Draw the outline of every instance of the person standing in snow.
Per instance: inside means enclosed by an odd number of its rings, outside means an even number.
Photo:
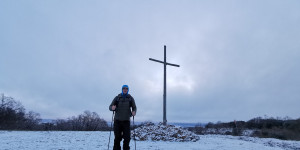
[[[122,88],[122,93],[118,94],[113,100],[109,107],[110,112],[111,111],[115,111],[114,124],[114,128],[113,126],[115,136],[113,150],[121,150],[120,143],[123,137],[124,140],[123,143],[123,150],[128,150],[130,149],[129,145],[130,141],[130,134],[131,136],[130,129],[130,117],[136,115],[137,108],[135,102],[134,98],[129,94],[128,95],[129,89],[128,85],[123,85]]]

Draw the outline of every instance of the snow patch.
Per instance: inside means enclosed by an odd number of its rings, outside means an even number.
[[[153,123],[150,122],[145,124],[140,127],[136,128],[132,133],[132,138],[134,138],[139,141],[144,141],[148,140],[157,141],[162,141],[181,142],[186,142],[190,141],[195,142],[199,140],[200,139],[199,136],[190,131],[187,130],[181,127],[173,125],[164,125],[161,123],[160,122],[157,126]]]

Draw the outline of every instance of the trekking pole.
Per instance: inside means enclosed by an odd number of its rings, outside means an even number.
[[[111,128],[109,138],[108,146],[108,150],[109,150],[110,140],[111,136],[112,126],[113,122],[114,114],[115,111],[113,111],[111,124]]]
[[[134,119],[134,115],[133,118],[133,125],[134,137],[135,146],[135,150],[136,150],[136,145],[135,132],[135,128]]]

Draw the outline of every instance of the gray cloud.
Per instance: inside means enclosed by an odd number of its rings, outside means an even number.
[[[12,1],[0,1],[0,32],[0,42],[0,91],[17,98],[24,104],[26,108],[41,113],[43,118],[64,118],[78,114],[85,110],[95,111],[108,121],[112,114],[108,110],[108,106],[115,95],[119,93],[122,84],[129,84],[130,91],[137,101],[138,109],[137,121],[149,120],[158,121],[162,120],[162,103],[163,65],[148,60],[149,57],[163,60],[163,45],[167,45],[167,58],[170,63],[181,64],[180,68],[168,67],[168,120],[186,122],[217,121],[226,121],[236,119],[246,120],[253,117],[266,115],[273,116],[290,116],[295,118],[299,117],[298,105],[300,96],[298,90],[300,85],[298,64],[300,64],[300,30],[298,26],[300,22],[299,1],[284,2],[280,1],[225,1],[206,2],[198,1],[188,1],[108,2],[90,1],[86,2],[74,1],[53,1],[49,2],[37,1],[16,2]]]

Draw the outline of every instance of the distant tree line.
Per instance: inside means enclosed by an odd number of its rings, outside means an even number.
[[[193,131],[198,134],[203,134],[207,133],[206,131],[210,129],[216,129],[215,131],[220,131],[225,128],[228,129],[232,129],[231,131],[227,131],[224,133],[219,132],[220,134],[224,134],[238,136],[243,135],[243,131],[250,130],[254,130],[254,131],[250,136],[256,137],[267,138],[274,138],[286,140],[300,140],[300,118],[298,119],[292,119],[288,117],[284,118],[263,117],[256,117],[246,122],[244,121],[235,121],[224,123],[223,122],[213,123],[211,122],[205,125],[205,127],[201,126],[196,126],[192,128],[189,128],[189,130]],[[214,133],[218,134],[218,132]]]
[[[59,119],[55,121],[52,123],[45,124],[45,130],[52,130],[71,131],[103,131],[110,130],[107,123],[103,118],[102,120],[96,112],[84,111],[84,113],[79,115],[76,117],[74,116],[69,118],[65,120],[63,119]]]
[[[30,111],[27,114],[24,107],[20,102],[16,101],[11,97],[6,97],[2,94],[1,98],[0,113],[0,130],[32,130],[38,127],[40,120],[41,122],[40,114]]]
[[[107,123],[104,119],[100,118],[96,112],[84,111],[84,113],[77,116],[70,117],[67,119],[57,119],[47,123],[43,123],[39,113],[36,113],[32,111],[26,112],[24,106],[19,102],[15,100],[11,97],[7,97],[2,94],[0,98],[1,98],[0,113],[0,130],[30,130],[43,131],[43,130],[47,131],[51,130],[68,131],[97,131],[110,130]]]

